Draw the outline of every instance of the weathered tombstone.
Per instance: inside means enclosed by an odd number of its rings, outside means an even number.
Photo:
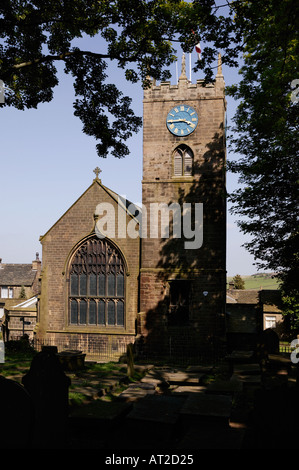
[[[42,352],[49,353],[57,354],[58,353],[58,349],[57,346],[52,346],[46,345],[42,347]]]
[[[1,419],[0,446],[1,449],[21,449],[30,448],[32,443],[34,420],[34,410],[32,401],[30,396],[24,387],[15,381],[0,376],[0,389]]]
[[[133,350],[133,346],[132,344],[128,344],[127,349],[127,374],[129,377],[133,377],[134,375],[135,370],[134,369],[134,359]]]
[[[68,406],[68,391],[70,384],[70,380],[65,374],[56,355],[49,351],[42,351],[33,358],[29,372],[23,377],[22,382],[32,399],[35,410],[35,429],[33,446],[37,448],[64,448],[66,445],[67,431]]]
[[[85,365],[85,356],[87,356],[81,352],[83,351],[71,350],[65,350],[57,354],[57,356],[64,371],[74,371],[84,369]]]

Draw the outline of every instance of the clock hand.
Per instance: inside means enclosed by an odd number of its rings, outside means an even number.
[[[190,122],[185,120],[187,119],[178,119],[176,120],[168,120],[167,122],[171,123],[176,122]]]
[[[188,125],[192,125],[192,122],[188,121],[185,119],[179,119],[177,120],[170,120],[166,121],[169,123],[180,122],[184,122]]]

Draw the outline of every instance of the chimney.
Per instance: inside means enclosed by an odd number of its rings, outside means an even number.
[[[39,253],[36,253],[36,258],[33,262],[32,260],[32,270],[36,270],[36,271],[40,270],[41,262],[39,259]]]

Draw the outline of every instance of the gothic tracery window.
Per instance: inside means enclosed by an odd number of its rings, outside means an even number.
[[[192,176],[193,158],[193,153],[191,149],[187,146],[185,145],[180,145],[175,149],[174,154],[174,162],[173,166],[174,170],[173,172],[174,176]]]
[[[95,237],[85,241],[77,250],[72,257],[69,272],[70,285],[69,286],[69,323],[73,325],[108,326],[124,326],[125,320],[125,266],[121,255],[117,249],[105,239],[100,239]]]

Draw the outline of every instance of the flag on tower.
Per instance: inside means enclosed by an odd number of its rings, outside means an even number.
[[[198,55],[198,59],[201,60],[201,51],[202,53],[200,43],[198,43],[195,47],[195,49]]]

